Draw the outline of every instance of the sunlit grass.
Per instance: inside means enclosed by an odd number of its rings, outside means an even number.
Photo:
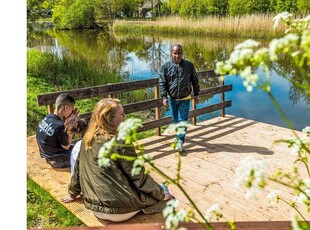
[[[34,181],[27,177],[27,228],[44,228],[57,227],[80,226],[86,226],[68,210],[51,196],[51,195],[35,183]]]

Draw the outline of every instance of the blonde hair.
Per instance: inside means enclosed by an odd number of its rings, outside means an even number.
[[[89,123],[88,128],[83,138],[85,145],[86,150],[91,148],[92,144],[94,140],[97,140],[98,136],[103,136],[103,137],[106,141],[117,134],[117,126],[116,128],[114,124],[113,126],[112,120],[115,116],[117,108],[120,104],[120,102],[118,99],[106,98],[105,99],[101,99],[95,106]]]

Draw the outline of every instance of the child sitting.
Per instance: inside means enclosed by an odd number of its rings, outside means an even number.
[[[86,120],[77,116],[78,117],[73,117],[66,120],[65,125],[65,131],[69,133],[76,133],[74,134],[79,136],[76,136],[82,138],[84,135],[87,129],[87,124]],[[73,175],[75,164],[78,154],[80,151],[80,150],[82,139],[78,140],[80,141],[77,141],[73,148],[71,152],[70,162],[71,166],[71,175]]]

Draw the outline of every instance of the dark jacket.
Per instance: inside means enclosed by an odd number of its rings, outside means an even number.
[[[167,62],[161,67],[159,77],[159,84],[160,96],[164,98],[168,96],[174,99],[181,99],[189,95],[192,91],[192,86],[193,88],[194,96],[198,96],[200,91],[199,83],[197,74],[193,64],[185,59],[182,59],[181,63],[177,64],[171,60]]]
[[[121,214],[140,210],[154,204],[159,201],[164,199],[165,194],[161,187],[149,174],[145,174],[144,167],[139,174],[132,177],[130,173],[133,165],[133,161],[128,161],[121,159],[115,161],[111,159],[111,166],[107,167],[98,167],[98,152],[104,142],[103,138],[100,138],[96,141],[94,141],[90,150],[86,151],[84,147],[84,142],[82,141],[81,149],[77,159],[74,171],[69,187],[69,193],[72,198],[76,197],[82,190],[85,207],[93,211],[111,214]],[[125,148],[118,148],[117,150],[119,154],[131,156],[137,156],[133,147],[127,147]]]

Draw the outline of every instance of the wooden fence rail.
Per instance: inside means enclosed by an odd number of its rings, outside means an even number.
[[[112,97],[117,93],[122,93],[141,89],[154,88],[154,99],[146,100],[128,104],[124,104],[123,107],[126,114],[134,113],[145,110],[155,109],[155,120],[143,123],[143,127],[138,131],[140,132],[156,128],[156,134],[161,135],[160,127],[166,125],[170,124],[172,120],[171,116],[161,118],[160,109],[163,106],[161,98],[159,96],[159,81],[158,78],[142,80],[103,85],[91,87],[76,89],[37,95],[37,104],[40,106],[47,106],[49,113],[53,113],[55,100],[60,93],[67,93],[77,100],[78,100],[96,97]],[[213,96],[216,94],[221,94],[221,101],[220,103],[207,106],[197,109],[193,99],[192,102],[192,109],[189,114],[193,124],[195,125],[197,116],[218,110],[222,110],[222,116],[225,116],[225,108],[230,107],[232,103],[231,100],[225,101],[225,92],[232,91],[232,84],[225,85],[223,80],[220,85],[213,87],[201,89],[200,96]],[[199,79],[206,79],[218,77],[213,70],[204,71],[198,72]],[[80,115],[86,119],[90,119],[91,113],[90,111]]]

